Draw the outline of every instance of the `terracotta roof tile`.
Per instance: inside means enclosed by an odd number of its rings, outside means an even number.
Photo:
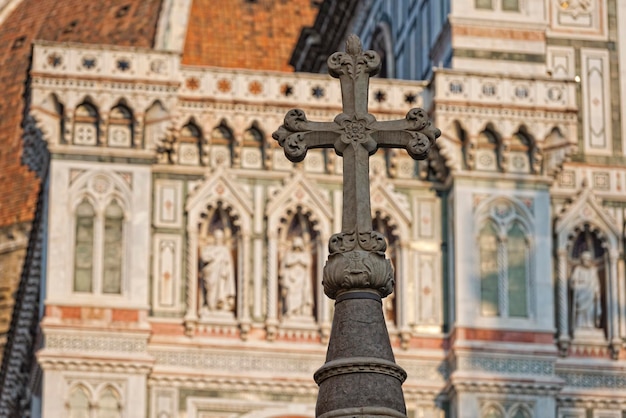
[[[161,0],[109,0],[104,2],[79,0],[23,0],[0,27],[0,124],[0,227],[32,219],[38,192],[38,179],[21,162],[22,143],[20,126],[24,109],[24,89],[30,61],[31,45],[34,40],[89,43],[145,47],[153,47]],[[293,71],[288,62],[302,27],[312,25],[319,8],[310,0],[279,1],[275,0],[193,0],[183,57],[183,64],[266,70]]]
[[[161,0],[119,0],[97,1],[73,0],[23,0],[0,27],[0,86],[2,90],[0,101],[0,226],[32,220],[38,192],[38,182],[34,174],[20,163],[22,145],[20,125],[24,109],[24,88],[30,61],[31,45],[33,40],[42,40],[109,44],[144,47],[152,47],[155,35]]]
[[[232,68],[241,68],[261,70],[294,71],[288,62],[303,27],[312,25],[319,9],[312,0],[293,0],[289,1],[265,0],[194,0],[190,15],[183,57],[183,64],[192,65],[205,65]]]

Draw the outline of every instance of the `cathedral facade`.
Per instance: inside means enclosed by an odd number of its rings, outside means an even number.
[[[5,235],[0,243],[0,260],[22,260],[19,268],[5,269],[16,284],[13,313],[0,372],[0,415],[20,417],[273,418],[313,417],[317,388],[311,376],[324,362],[334,307],[324,293],[321,278],[330,236],[342,228],[342,159],[331,150],[310,150],[303,163],[291,164],[271,135],[291,108],[303,108],[312,121],[331,121],[342,110],[339,82],[326,75],[326,60],[353,32],[380,54],[384,65],[369,87],[369,110],[379,120],[402,119],[411,107],[424,107],[442,133],[426,161],[415,162],[403,150],[380,150],[370,158],[372,223],[388,239],[387,256],[394,265],[395,290],[382,304],[396,360],[409,374],[403,386],[409,418],[621,418],[626,411],[626,283],[624,267],[626,127],[621,121],[626,111],[626,25],[626,5],[617,0],[582,0],[256,1],[223,2],[223,13],[208,0],[121,2],[84,11],[90,19],[63,20],[75,2],[67,0],[65,15],[51,2],[48,18],[30,11],[32,0],[0,2],[0,37],[10,40],[4,63],[15,57],[17,71],[0,70],[3,79],[21,80],[22,91],[9,91],[3,107],[13,119],[23,162],[33,174],[19,171],[12,180],[34,190],[23,200],[15,190],[6,202],[21,201],[31,216],[0,213]],[[34,34],[17,36],[20,21],[29,22]]]

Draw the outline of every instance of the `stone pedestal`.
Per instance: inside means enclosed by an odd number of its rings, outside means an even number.
[[[362,417],[407,417],[401,385],[406,378],[406,373],[395,362],[382,310],[381,298],[377,293],[370,290],[358,290],[344,293],[337,297],[334,317],[326,362],[315,374],[315,379],[319,386],[316,414],[317,418]]]

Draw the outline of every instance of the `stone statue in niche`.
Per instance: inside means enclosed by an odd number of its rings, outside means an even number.
[[[313,299],[311,281],[311,257],[305,250],[304,239],[297,237],[291,242],[291,247],[285,254],[280,267],[280,278],[281,296],[283,300],[283,314],[284,318],[305,317],[312,316]]]
[[[235,274],[234,265],[231,252],[229,247],[225,242],[225,238],[224,231],[219,229],[214,232],[215,243],[211,245],[206,245],[200,249],[200,258],[202,263],[201,276],[203,283],[203,293],[204,297],[203,310],[211,312],[233,312],[235,305]]]
[[[602,310],[599,275],[598,270],[594,262],[592,253],[589,251],[583,251],[580,258],[580,264],[574,267],[570,279],[570,286],[572,290],[573,320],[572,322],[575,335],[577,330],[587,330],[600,328],[600,322]]]

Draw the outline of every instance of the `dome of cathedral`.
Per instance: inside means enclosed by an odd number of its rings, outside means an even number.
[[[290,1],[214,0],[114,0],[103,2],[90,2],[79,0],[0,0],[0,85],[3,89],[0,101],[0,180],[2,195],[0,206],[0,227],[32,220],[39,187],[36,175],[21,163],[22,149],[22,123],[31,63],[32,42],[37,41],[67,42],[169,50],[180,54],[183,65],[243,68],[261,70],[292,71],[288,61],[303,26],[312,24],[318,9],[314,2],[307,0]]]

